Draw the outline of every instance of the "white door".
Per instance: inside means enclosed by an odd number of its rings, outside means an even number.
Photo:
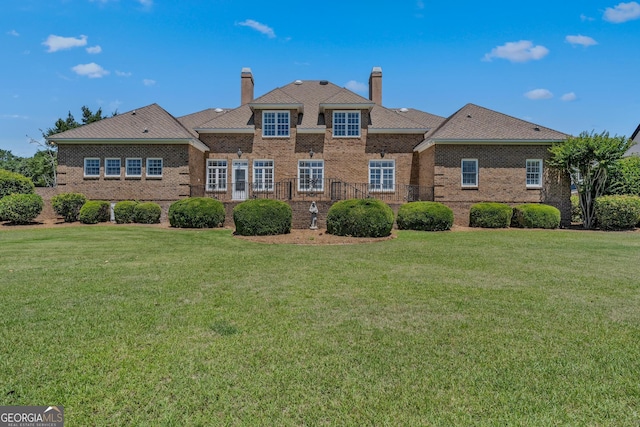
[[[248,183],[248,160],[234,160],[232,167],[232,196],[233,200],[246,200],[248,197],[248,192],[249,188]]]

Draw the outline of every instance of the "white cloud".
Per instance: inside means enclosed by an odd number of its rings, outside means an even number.
[[[266,25],[251,19],[248,19],[244,21],[237,24],[237,25],[249,27],[263,34],[268,36],[270,38],[275,38],[276,36],[274,30],[270,27]]]
[[[121,77],[129,77],[133,74],[130,72],[124,72],[116,70],[115,72],[116,76]]]
[[[573,92],[568,92],[570,93],[563,94],[560,99],[563,101],[568,102],[570,102],[576,100],[577,98],[576,94]]]
[[[98,54],[102,52],[102,50],[101,46],[97,45],[95,46],[86,48],[86,51],[90,54]]]
[[[363,92],[367,91],[368,87],[366,84],[354,80],[350,80],[345,84],[345,88],[355,92]]]
[[[79,75],[88,77],[89,78],[101,78],[109,74],[109,71],[105,70],[101,66],[93,62],[88,64],[80,64],[72,67],[72,71]]]
[[[151,79],[143,79],[143,84],[148,87],[153,86],[156,84],[156,81]]]
[[[603,19],[609,22],[616,23],[621,23],[640,18],[640,6],[637,2],[633,1],[628,3],[620,3],[612,8],[610,7],[605,9]]]
[[[80,38],[68,37],[63,37],[55,35],[49,35],[46,41],[42,43],[44,45],[48,47],[48,52],[50,53],[62,50],[85,46],[87,43],[87,36],[81,34]]]
[[[549,90],[545,89],[535,89],[525,93],[524,96],[530,99],[534,100],[549,99],[553,97],[553,95]]]
[[[568,35],[565,39],[567,42],[573,45],[581,45],[585,47],[596,45],[599,44],[592,38],[587,36],[579,35]]]
[[[1,118],[6,119],[14,119],[25,120],[30,118],[27,116],[15,114],[7,114],[0,116]]]
[[[15,30],[10,30],[12,31],[8,31],[7,34],[15,37],[19,37],[21,35]]]
[[[485,61],[490,61],[494,58],[506,59],[512,62],[526,62],[532,60],[539,60],[546,56],[550,51],[545,47],[540,45],[534,46],[532,42],[527,40],[521,40],[517,42],[508,42],[501,46],[492,49],[490,53],[486,54],[483,59]]]
[[[581,21],[585,22],[586,21],[593,21],[596,19],[582,14],[581,13],[580,17]]]

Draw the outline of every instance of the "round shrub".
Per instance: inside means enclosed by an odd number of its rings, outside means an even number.
[[[471,227],[494,228],[508,228],[511,221],[513,210],[510,206],[502,203],[478,203],[471,206],[470,211],[470,217],[469,224]]]
[[[85,196],[79,193],[61,193],[52,197],[52,205],[55,213],[63,217],[65,222],[74,222],[78,220],[80,210],[87,200]]]
[[[555,207],[543,204],[522,204],[513,208],[513,213],[511,223],[511,227],[530,228],[554,229],[560,227],[561,216],[560,211]]]
[[[440,231],[449,230],[453,224],[454,217],[453,212],[450,208],[438,202],[419,201],[404,204],[399,208],[396,221],[399,229],[403,229],[427,231]]]
[[[583,222],[582,215],[582,209],[581,211],[579,196],[574,194],[570,196],[571,204],[571,222],[574,223],[579,223]]]
[[[135,205],[133,211],[133,218],[134,222],[142,224],[155,224],[160,222],[161,211],[161,207],[157,203],[149,202],[143,202]]]
[[[637,226],[640,221],[640,197],[636,196],[615,195],[599,197],[595,199],[594,207],[598,225],[603,230],[625,230],[632,229]]]
[[[17,194],[33,194],[35,190],[35,187],[31,179],[26,177],[23,175],[2,169],[0,169],[0,199],[8,195],[16,193]]]
[[[193,198],[187,198],[173,203],[169,208],[168,215],[170,225],[174,227],[185,228],[212,228],[224,225],[225,215],[225,209],[223,203],[214,199],[202,197],[195,197]]]
[[[394,220],[394,215],[392,210],[388,205],[381,201],[376,199],[351,199],[337,202],[331,206],[327,214],[327,233],[342,236],[365,237],[384,237],[390,235]]]
[[[110,217],[110,203],[106,201],[90,200],[85,203],[80,210],[79,215],[79,222],[86,224],[95,224],[99,222],[105,222],[109,221]]]
[[[15,194],[7,195],[0,199],[0,218],[6,221],[9,221],[16,224],[25,224],[30,222],[40,214],[43,208],[43,201],[42,197],[36,194],[19,194]]]
[[[134,222],[134,209],[139,202],[133,201],[119,201],[114,207],[114,218],[116,223],[121,224],[131,223]]]
[[[252,236],[287,234],[291,232],[292,216],[292,209],[287,203],[278,200],[264,199],[253,199],[241,203],[236,206],[233,211],[233,217],[236,229],[236,234],[241,235]]]

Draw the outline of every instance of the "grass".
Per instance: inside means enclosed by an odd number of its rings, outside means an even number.
[[[67,426],[159,425],[168,426],[203,425],[583,425],[638,426],[640,418],[640,234],[523,230],[428,233],[401,231],[397,239],[373,244],[338,246],[265,245],[233,238],[228,230],[171,230],[141,227],[100,226],[34,230],[17,228],[0,232],[0,405],[64,405]]]

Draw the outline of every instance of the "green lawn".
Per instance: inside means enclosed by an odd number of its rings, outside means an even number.
[[[51,229],[0,229],[0,405],[64,405],[67,426],[306,425],[436,425],[564,425],[637,426],[640,422],[640,233],[517,230],[430,233],[400,232],[397,239],[371,244],[343,246],[264,245],[233,238],[229,230],[176,230],[130,226],[82,226]]]

